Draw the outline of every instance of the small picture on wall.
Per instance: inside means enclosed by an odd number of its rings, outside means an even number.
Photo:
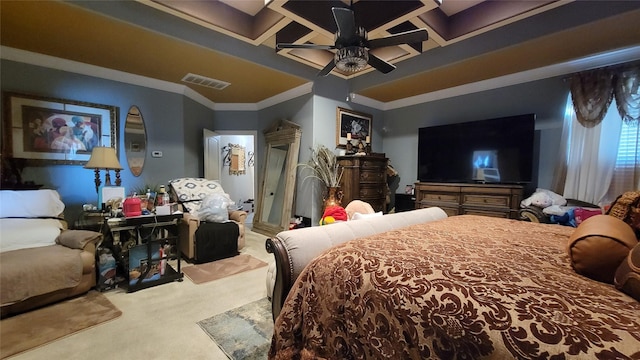
[[[371,144],[372,134],[372,117],[371,115],[343,108],[337,107],[336,147],[345,147],[348,140],[349,141],[353,141]]]

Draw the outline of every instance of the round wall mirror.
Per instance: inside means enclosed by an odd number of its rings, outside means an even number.
[[[145,126],[141,112],[137,106],[133,105],[129,110],[126,118],[124,134],[125,149],[128,165],[130,170],[135,177],[140,176],[142,172],[146,155],[146,135]]]

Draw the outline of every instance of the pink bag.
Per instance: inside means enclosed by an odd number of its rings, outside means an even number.
[[[576,222],[576,226],[588,218],[593,216],[602,214],[602,210],[598,208],[581,208],[579,207],[574,209],[574,217]]]

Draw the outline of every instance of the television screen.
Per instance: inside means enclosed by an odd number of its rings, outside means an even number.
[[[419,128],[418,163],[418,179],[422,182],[460,182],[465,183],[480,182],[525,184],[532,181],[534,153],[535,113],[508,117],[437,126]]]

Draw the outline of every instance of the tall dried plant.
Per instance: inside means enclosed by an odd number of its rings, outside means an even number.
[[[299,164],[304,167],[311,170],[312,174],[305,176],[304,181],[308,178],[317,178],[327,187],[338,187],[343,173],[343,169],[339,167],[336,155],[328,148],[323,145],[317,145],[315,149],[311,147],[311,154],[309,160],[306,164]]]

